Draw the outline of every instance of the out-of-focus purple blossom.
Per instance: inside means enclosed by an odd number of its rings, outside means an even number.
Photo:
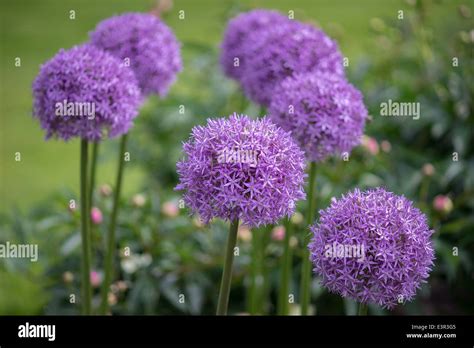
[[[426,282],[433,265],[434,251],[430,238],[433,232],[428,226],[426,216],[403,196],[398,196],[381,188],[377,188],[362,192],[358,188],[339,199],[334,199],[328,208],[320,211],[320,219],[318,223],[310,227],[313,234],[309,247],[315,272],[321,277],[322,283],[330,291],[363,303],[372,302],[389,309],[400,303],[411,300],[422,282]]]
[[[176,75],[182,68],[182,62],[180,52],[180,45],[171,29],[159,19],[153,15],[144,13],[128,13],[109,18],[99,23],[96,28],[90,35],[91,43],[121,59],[125,65],[129,64],[135,73],[143,95],[156,94],[162,96],[166,95],[170,87],[176,79]]]
[[[239,80],[245,69],[245,64],[250,48],[247,46],[254,43],[254,38],[259,36],[264,31],[290,21],[287,17],[276,11],[261,9],[257,9],[248,12],[242,13],[230,20],[227,26],[221,46],[221,55],[220,60],[221,66],[224,72],[228,77]]]
[[[305,197],[303,190],[305,161],[304,156],[289,134],[273,124],[268,118],[253,120],[244,115],[233,114],[229,118],[210,119],[206,126],[198,126],[193,129],[191,139],[183,145],[186,158],[176,164],[180,182],[176,189],[184,191],[184,202],[194,213],[199,214],[206,224],[215,217],[230,221],[240,219],[242,223],[250,227],[273,223],[285,216],[291,216],[295,209],[296,202]]]
[[[362,94],[342,77],[327,73],[303,73],[286,79],[273,91],[273,99],[269,109],[269,115],[273,122],[289,132],[304,151],[308,160],[318,162],[323,161],[327,156],[338,155],[351,151],[353,147],[359,144],[367,116],[367,111],[364,105]]]
[[[103,131],[108,130],[109,137],[114,137],[128,132],[133,123],[133,119],[137,116],[141,100],[139,88],[132,70],[122,66],[120,61],[108,53],[89,45],[81,45],[68,50],[61,50],[51,59],[41,66],[40,71],[33,84],[34,109],[33,116],[39,119],[42,128],[46,130],[46,139],[55,135],[67,141],[74,136],[93,141],[101,140]]]
[[[309,25],[294,21],[289,21],[263,31],[252,37],[246,45],[246,51],[245,70],[241,77],[242,86],[247,96],[255,102],[266,106],[270,105],[275,87],[286,78],[299,73],[312,72],[317,76],[322,73],[327,73],[338,76],[344,76],[343,61],[337,43],[331,39],[321,30]]]

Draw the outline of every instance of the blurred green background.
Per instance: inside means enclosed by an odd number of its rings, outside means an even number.
[[[226,225],[218,221],[204,227],[179,206],[179,193],[172,191],[177,182],[175,163],[182,156],[181,142],[186,140],[192,127],[204,123],[207,117],[225,116],[237,111],[257,117],[259,108],[249,102],[242,110],[242,96],[237,84],[222,75],[218,62],[220,41],[228,19],[240,12],[259,7],[295,11],[296,19],[314,23],[339,42],[343,55],[349,58],[348,79],[363,92],[372,120],[367,126],[363,144],[354,150],[348,163],[333,159],[318,168],[318,208],[325,208],[332,198],[356,187],[365,188],[383,185],[397,194],[404,194],[426,213],[435,232],[436,263],[428,283],[421,288],[415,300],[388,312],[374,306],[370,307],[371,314],[474,314],[474,207],[473,16],[473,1],[440,1],[432,0],[386,1],[280,0],[262,1],[176,0],[160,15],[181,40],[184,68],[166,99],[149,98],[136,121],[130,139],[131,162],[127,165],[117,233],[117,248],[130,247],[133,256],[120,256],[110,297],[113,314],[213,314],[215,308],[223,258],[222,251],[226,236]],[[31,117],[31,84],[41,64],[59,51],[85,41],[98,22],[113,15],[128,11],[149,11],[156,6],[156,1],[115,1],[3,0],[0,4],[1,27],[0,158],[0,242],[39,244],[40,262],[34,263],[19,259],[0,259],[0,314],[78,314],[78,306],[69,302],[70,293],[79,294],[80,237],[78,212],[68,210],[69,199],[78,199],[79,142],[46,141],[37,121]],[[243,229],[239,233],[240,257],[236,257],[230,308],[230,313],[274,314],[278,291],[282,244],[277,234]],[[112,205],[108,184],[113,184],[118,142],[115,138],[101,145],[95,204],[103,213],[103,221],[93,227],[94,273],[100,284],[104,254],[103,241]],[[355,314],[356,303],[327,293],[314,276],[312,311],[323,314]],[[421,103],[421,119],[379,117],[380,103],[389,99]],[[294,261],[291,290],[297,297],[305,226],[295,217],[293,247]],[[21,57],[21,67],[14,67],[15,57]],[[186,294],[186,303],[178,302],[179,294]],[[69,10],[75,10],[76,19],[69,20]],[[186,12],[184,21],[177,18],[180,10]],[[15,162],[15,152],[21,152],[21,162]],[[304,214],[306,206],[303,201],[297,209]],[[296,299],[291,311],[296,314],[299,310]],[[184,115],[177,112],[180,105],[186,106]],[[460,65],[453,67],[453,57],[457,57]],[[453,152],[458,153],[458,161],[453,161]],[[435,199],[444,204],[435,207]],[[259,287],[255,279],[264,279]],[[93,294],[98,301],[98,288]]]
[[[52,140],[45,142],[43,133],[38,122],[31,117],[32,102],[31,93],[31,84],[39,70],[39,66],[54,55],[61,48],[69,48],[88,39],[88,33],[93,30],[99,21],[115,14],[130,11],[149,11],[156,3],[152,0],[107,0],[103,1],[85,0],[60,1],[56,0],[3,0],[0,4],[1,26],[1,69],[2,83],[1,87],[0,132],[1,196],[0,211],[5,211],[14,206],[25,208],[47,196],[59,188],[76,188],[78,184],[78,158],[79,144],[77,140],[68,143]],[[370,19],[385,17],[396,19],[397,11],[406,9],[408,5],[404,1],[387,0],[382,4],[376,0],[350,1],[317,1],[305,0],[291,1],[283,0],[257,1],[177,0],[170,11],[164,17],[183,44],[184,70],[170,93],[179,93],[195,81],[190,61],[194,58],[192,47],[196,44],[218,47],[226,24],[225,19],[231,10],[260,7],[278,9],[285,12],[295,10],[296,19],[305,19],[318,24],[338,38],[344,55],[350,59],[350,64],[355,65],[362,55],[377,55],[383,48],[371,42]],[[460,1],[448,1],[442,6],[433,9],[428,21],[434,24],[435,35],[441,23],[448,26],[450,21],[456,21],[455,16],[445,16],[447,11],[455,12]],[[102,165],[98,174],[99,181],[112,182],[114,167],[113,161],[106,154],[101,157]],[[144,174],[139,168],[130,168],[126,184],[126,192],[131,192],[139,187]],[[179,20],[178,14],[180,10],[185,10],[185,20]],[[15,67],[15,57],[21,57],[21,67]],[[15,152],[21,152],[21,162],[15,161]],[[69,13],[73,9],[76,15],[74,20],[69,19]],[[223,114],[229,114],[235,110],[223,110]]]

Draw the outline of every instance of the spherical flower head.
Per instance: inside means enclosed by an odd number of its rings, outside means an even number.
[[[330,291],[363,303],[371,302],[389,309],[400,303],[411,300],[422,282],[426,282],[433,264],[434,252],[430,238],[433,232],[428,226],[426,216],[403,196],[398,196],[380,187],[363,192],[357,189],[345,195],[339,200],[334,199],[328,208],[320,211],[320,219],[318,223],[310,227],[313,236],[309,248],[315,272],[321,276],[323,286],[327,287]]]
[[[220,61],[223,71],[228,77],[239,80],[245,69],[245,64],[247,52],[247,45],[252,43],[254,38],[258,37],[261,33],[269,28],[274,27],[291,20],[277,11],[261,9],[257,9],[248,12],[242,13],[230,20],[227,26],[221,46],[221,54]]]
[[[332,155],[339,155],[350,152],[354,146],[360,143],[368,113],[364,105],[362,94],[342,77],[326,73],[302,73],[286,79],[274,90],[272,101],[269,108],[269,115],[273,122],[289,132],[304,151],[308,160],[316,162],[320,162]]]
[[[289,22],[262,32],[253,42],[247,44],[247,56],[245,66],[245,71],[241,79],[243,89],[248,97],[255,102],[267,107],[271,101],[274,88],[284,79],[297,73],[310,72],[320,73],[325,72],[340,76],[344,75],[342,56],[336,42],[330,39],[324,32],[309,25],[294,21]]]
[[[233,114],[229,118],[209,119],[207,125],[193,128],[190,140],[183,145],[186,158],[176,164],[180,180],[176,190],[184,190],[184,202],[195,214],[199,214],[205,223],[216,217],[229,221],[238,219],[244,224],[251,227],[277,222],[280,218],[293,214],[297,200],[305,198],[303,189],[305,164],[304,155],[288,133],[276,126],[267,118],[252,120],[248,116]]]
[[[78,137],[92,141],[101,140],[104,130],[108,130],[108,136],[114,137],[127,132],[133,124],[133,120],[137,115],[141,100],[139,87],[132,71],[128,68],[122,66],[120,61],[108,53],[89,45],[80,45],[68,50],[61,50],[41,67],[40,71],[33,84],[33,95],[34,99],[33,116],[39,119],[42,128],[46,130],[46,139],[54,135],[66,141],[73,137]]]
[[[158,94],[164,97],[176,79],[177,73],[182,70],[182,64],[180,52],[180,45],[171,29],[154,15],[142,13],[128,13],[109,18],[99,23],[96,28],[90,35],[90,40],[92,44],[108,52],[122,60],[125,65],[129,65],[134,71],[143,95]]]

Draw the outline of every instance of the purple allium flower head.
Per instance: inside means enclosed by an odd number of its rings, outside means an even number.
[[[284,79],[295,74],[310,71],[317,73],[326,72],[335,75],[344,76],[344,71],[342,57],[336,42],[330,39],[324,32],[309,25],[298,22],[288,21],[288,22],[267,30],[263,32],[246,45],[247,51],[247,58],[245,64],[245,71],[241,79],[242,86],[247,96],[255,102],[268,106],[272,98],[274,88]]]
[[[291,20],[277,11],[260,9],[256,9],[248,12],[242,13],[230,20],[226,29],[221,47],[221,55],[220,60],[224,73],[229,77],[239,80],[244,71],[246,56],[248,53],[247,45],[254,43],[254,38],[258,37],[261,33],[271,27],[278,26]],[[235,66],[235,59],[238,59],[238,66]]]
[[[403,196],[398,196],[380,187],[363,192],[357,189],[348,193],[338,200],[334,199],[328,208],[320,211],[320,219],[318,223],[310,227],[313,236],[309,246],[315,273],[321,276],[322,284],[332,292],[351,298],[363,303],[372,302],[389,309],[401,301],[405,302],[412,299],[421,283],[426,282],[433,264],[434,252],[430,238],[433,232],[428,226],[426,216]]]
[[[184,144],[185,159],[177,163],[177,171],[181,180],[176,190],[184,190],[184,202],[207,223],[215,217],[230,221],[237,218],[250,227],[273,223],[284,216],[290,216],[294,211],[296,202],[305,197],[303,189],[305,175],[304,171],[305,165],[304,155],[288,133],[276,126],[267,118],[252,120],[248,116],[233,114],[229,118],[209,119],[206,126],[197,126],[192,131],[191,139]]]
[[[180,45],[170,28],[154,15],[142,13],[128,13],[109,18],[99,23],[94,32],[89,35],[92,44],[111,53],[115,56],[130,64],[138,80],[143,95],[157,94],[165,96],[176,78],[177,73],[182,70],[182,64],[180,52]]]
[[[269,110],[269,115],[273,122],[289,132],[304,151],[308,160],[319,162],[331,155],[339,155],[345,152],[350,152],[355,145],[359,144],[367,116],[367,111],[364,105],[362,94],[342,77],[326,73],[301,73],[288,78],[275,88]]]
[[[133,120],[137,115],[141,100],[140,91],[134,74],[129,68],[121,66],[121,62],[111,55],[90,45],[80,45],[67,50],[61,50],[51,59],[41,66],[40,71],[33,84],[33,95],[34,99],[33,116],[39,119],[42,128],[46,130],[46,139],[55,135],[66,141],[73,137],[80,137],[92,141],[100,141],[104,130],[108,130],[108,136],[113,137],[127,132],[133,124]]]

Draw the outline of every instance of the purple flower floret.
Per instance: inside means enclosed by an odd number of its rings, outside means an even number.
[[[294,211],[296,202],[305,197],[303,189],[305,175],[304,171],[305,165],[304,155],[288,133],[276,126],[267,118],[252,120],[248,116],[233,114],[229,118],[209,119],[206,126],[198,126],[193,128],[190,140],[184,144],[185,159],[177,163],[177,171],[181,180],[175,189],[184,191],[184,201],[194,213],[199,214],[206,224],[215,217],[230,221],[237,218],[250,227],[273,223],[285,216],[290,216]]]
[[[46,130],[46,139],[55,135],[66,141],[73,137],[79,137],[92,141],[99,141],[102,137],[104,130],[108,130],[108,136],[114,137],[127,132],[133,124],[133,120],[137,115],[141,100],[140,91],[133,73],[130,69],[122,66],[120,61],[111,55],[90,45],[80,45],[68,50],[61,50],[51,59],[41,66],[40,71],[33,84],[33,95],[34,99],[33,116],[39,119],[42,128]]]
[[[274,90],[272,101],[269,108],[269,115],[273,122],[289,132],[304,151],[308,160],[319,162],[332,155],[340,155],[345,152],[349,153],[353,147],[359,144],[368,113],[364,105],[362,94],[342,77],[326,73],[302,73],[286,79]]]
[[[180,52],[180,45],[170,28],[154,15],[142,13],[128,13],[109,18],[99,23],[94,31],[90,35],[91,43],[96,46],[109,52],[129,64],[135,73],[143,95],[158,94],[162,96],[166,95],[170,86],[174,83],[177,73],[182,70],[182,64]]]
[[[434,251],[430,238],[434,231],[430,230],[426,216],[405,197],[396,195],[380,187],[363,192],[357,189],[348,193],[338,200],[334,199],[328,208],[320,211],[320,219],[318,223],[310,227],[313,236],[309,246],[315,273],[321,276],[322,284],[330,291],[363,303],[371,302],[389,309],[400,303],[411,300],[422,283],[426,282],[433,265]]]
[[[253,41],[247,45],[247,56],[245,64],[245,71],[241,79],[243,89],[248,97],[255,102],[266,106],[270,103],[274,89],[283,79],[298,73],[313,71],[317,74],[324,72],[340,76],[344,75],[342,56],[336,42],[332,40],[322,31],[310,25],[289,21],[289,23],[267,30],[259,35],[252,37]]]
[[[239,80],[244,71],[246,56],[248,53],[247,45],[253,44],[254,38],[259,36],[264,31],[272,27],[276,27],[291,20],[277,11],[258,9],[242,13],[230,20],[227,26],[221,46],[221,54],[220,61],[224,72],[228,77]],[[238,66],[235,65],[235,59],[238,59]]]

